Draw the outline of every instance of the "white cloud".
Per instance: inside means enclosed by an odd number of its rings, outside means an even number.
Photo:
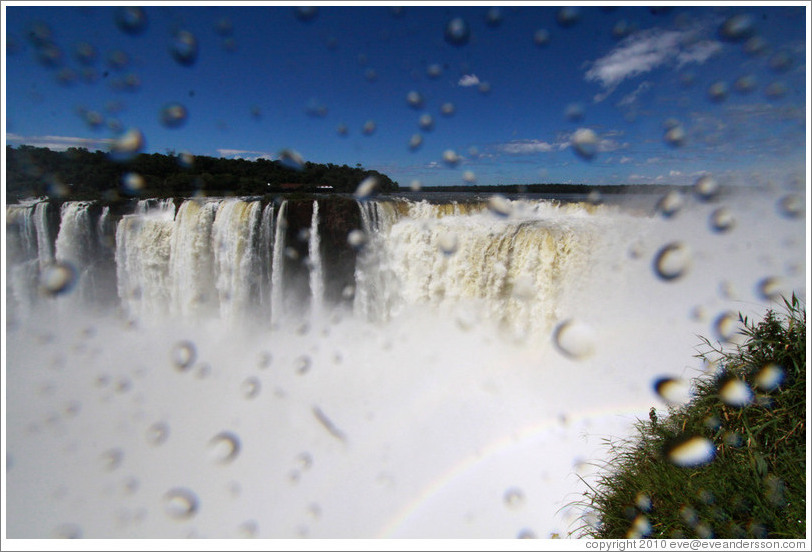
[[[525,155],[549,152],[560,148],[561,144],[551,143],[539,140],[518,140],[507,143],[498,145],[497,149],[504,153],[514,155]]]
[[[671,31],[654,28],[638,32],[629,36],[605,56],[593,62],[585,74],[586,81],[601,83],[605,91],[595,96],[595,102],[603,101],[624,80],[649,72],[662,65],[676,63],[678,67],[690,63],[703,63],[710,57],[721,50],[721,44],[712,40],[696,40],[696,33],[692,31]]]
[[[23,136],[13,133],[6,133],[6,141],[8,142],[46,148],[56,151],[64,151],[72,147],[83,148],[93,151],[99,149],[108,150],[115,140],[111,139],[99,139],[50,135],[42,136]]]
[[[640,94],[644,93],[651,88],[652,84],[650,81],[644,81],[632,92],[623,97],[616,105],[618,107],[626,107],[630,106],[636,102]]]
[[[250,161],[255,161],[261,159],[273,160],[277,158],[270,153],[259,151],[220,148],[216,150],[220,157],[227,158],[242,159]]]
[[[631,162],[632,160],[632,158],[626,156],[622,156],[619,161],[620,164],[626,164]]]
[[[463,87],[467,87],[476,86],[480,84],[480,79],[474,74],[469,75],[465,75],[459,80],[458,85]]]
[[[718,54],[721,50],[722,46],[719,42],[708,40],[703,40],[689,45],[686,50],[680,52],[677,56],[677,69],[688,63],[695,63],[702,64],[714,55]]]

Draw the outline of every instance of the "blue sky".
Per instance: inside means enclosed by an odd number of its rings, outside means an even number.
[[[126,12],[121,5],[58,6],[23,5],[4,3],[5,143],[103,149],[132,128],[144,135],[143,152],[171,151],[213,156],[275,159],[286,149],[314,162],[356,165],[379,170],[405,186],[418,179],[423,185],[559,182],[691,184],[702,173],[712,173],[723,183],[738,184],[803,182],[806,170],[809,3],[780,7],[573,7],[565,9],[536,3],[512,6],[467,5],[321,5],[313,12],[297,6],[251,4],[244,7],[143,4],[140,12]],[[162,110],[171,105],[180,117],[174,125],[161,120]],[[196,46],[191,56],[172,55],[172,44],[188,49],[191,37]],[[445,35],[453,20],[465,30],[457,41]]]

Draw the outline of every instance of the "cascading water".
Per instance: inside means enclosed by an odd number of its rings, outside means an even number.
[[[259,265],[261,254],[257,243],[261,210],[259,201],[246,202],[238,199],[229,199],[220,204],[212,226],[212,233],[216,286],[219,297],[220,316],[235,323],[241,316],[246,318],[259,291],[260,276]]]
[[[118,223],[116,233],[117,290],[125,312],[136,318],[153,318],[168,315],[172,287],[169,277],[169,259],[174,225],[171,213],[161,210],[153,212],[145,210],[131,215],[125,215]]]
[[[274,203],[270,202],[264,207],[261,218],[259,237],[259,256],[260,278],[259,286],[260,306],[263,312],[270,312],[271,290],[271,274],[274,228]]]
[[[286,225],[287,225],[286,218],[287,201],[283,201],[279,208],[276,222],[274,242],[272,254],[271,281],[271,312],[270,319],[272,323],[277,323],[281,321],[284,310],[284,282],[283,278]]]
[[[382,198],[366,199],[348,216],[324,202],[290,199],[277,204],[249,198],[133,202],[126,208],[66,202],[57,234],[46,203],[6,206],[7,291],[9,296],[8,393],[8,522],[17,537],[63,534],[77,527],[87,537],[237,537],[503,537],[566,534],[580,512],[575,506],[592,462],[603,457],[605,436],[627,436],[635,420],[662,406],[651,386],[661,376],[692,377],[705,368],[695,357],[698,335],[717,336],[718,317],[734,309],[757,311],[770,303],[763,282],[783,281],[784,289],[805,296],[803,218],[780,214],[774,198],[755,195],[725,201],[740,223],[727,233],[712,229],[707,219],[718,206],[697,201],[670,219],[634,208],[528,200],[432,202]],[[61,297],[79,295],[90,269],[98,283],[115,226],[114,279],[120,310],[92,312]],[[39,265],[48,266],[49,251],[77,267],[79,285],[57,297],[39,292]],[[355,286],[354,304],[335,306],[323,291],[335,277],[336,248],[358,246],[348,273]],[[658,252],[677,241],[693,251],[675,278],[658,272]],[[578,321],[592,330],[583,354],[558,342],[563,321]],[[301,316],[322,311],[319,327],[301,323]],[[306,257],[296,238],[309,229]],[[364,240],[346,240],[352,230],[363,230]]]
[[[39,261],[40,270],[43,270],[46,266],[54,261],[53,238],[49,225],[49,216],[50,204],[44,201],[36,204],[34,214],[34,221],[37,239],[37,254]]]
[[[308,262],[310,266],[309,275],[309,283],[311,300],[310,311],[311,319],[318,320],[323,316],[324,304],[324,278],[319,229],[319,205],[317,200],[314,199],[308,243],[308,253],[309,257]]]

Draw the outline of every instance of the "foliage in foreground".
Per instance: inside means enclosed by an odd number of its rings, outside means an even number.
[[[685,406],[670,409],[667,417],[659,420],[653,408],[648,421],[638,421],[636,428],[639,434],[637,441],[608,442],[610,459],[605,471],[579,504],[592,510],[575,532],[582,536],[596,538],[806,538],[806,340],[804,308],[793,293],[791,300],[784,299],[783,313],[770,310],[758,324],[741,317],[745,342],[728,353],[703,340],[711,350],[697,355],[717,368],[714,374],[695,380],[693,399]],[[674,447],[689,437],[699,437],[713,456],[689,468],[672,463]],[[727,395],[733,387],[740,391],[735,398]],[[771,381],[767,374],[781,374],[780,379]]]

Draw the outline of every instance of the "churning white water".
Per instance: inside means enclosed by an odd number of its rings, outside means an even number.
[[[750,192],[725,196],[713,204],[686,198],[684,208],[666,218],[651,209],[656,198],[617,200],[614,205],[562,204],[534,199],[434,203],[404,199],[368,199],[357,204],[357,228],[330,227],[326,197],[306,207],[242,198],[140,202],[130,213],[116,215],[90,203],[64,203],[58,228],[46,222],[44,202],[6,207],[7,476],[7,524],[9,537],[372,538],[376,537],[497,538],[568,536],[585,513],[576,503],[607,451],[603,438],[628,436],[635,418],[646,418],[650,407],[664,408],[651,386],[660,377],[690,378],[702,373],[698,334],[717,340],[717,320],[732,311],[760,317],[780,292],[805,295],[805,215],[781,210],[782,193]],[[334,252],[328,234],[340,231],[343,244],[351,230],[362,230],[348,275],[354,283],[335,298],[326,291],[342,275],[327,261]],[[72,263],[78,276],[74,287],[48,288],[38,278],[52,259]],[[81,305],[59,308],[88,285],[88,274],[113,280],[111,298],[83,292]],[[713,213],[725,206],[736,223],[717,229]],[[289,227],[295,212],[300,212],[299,228]]]

